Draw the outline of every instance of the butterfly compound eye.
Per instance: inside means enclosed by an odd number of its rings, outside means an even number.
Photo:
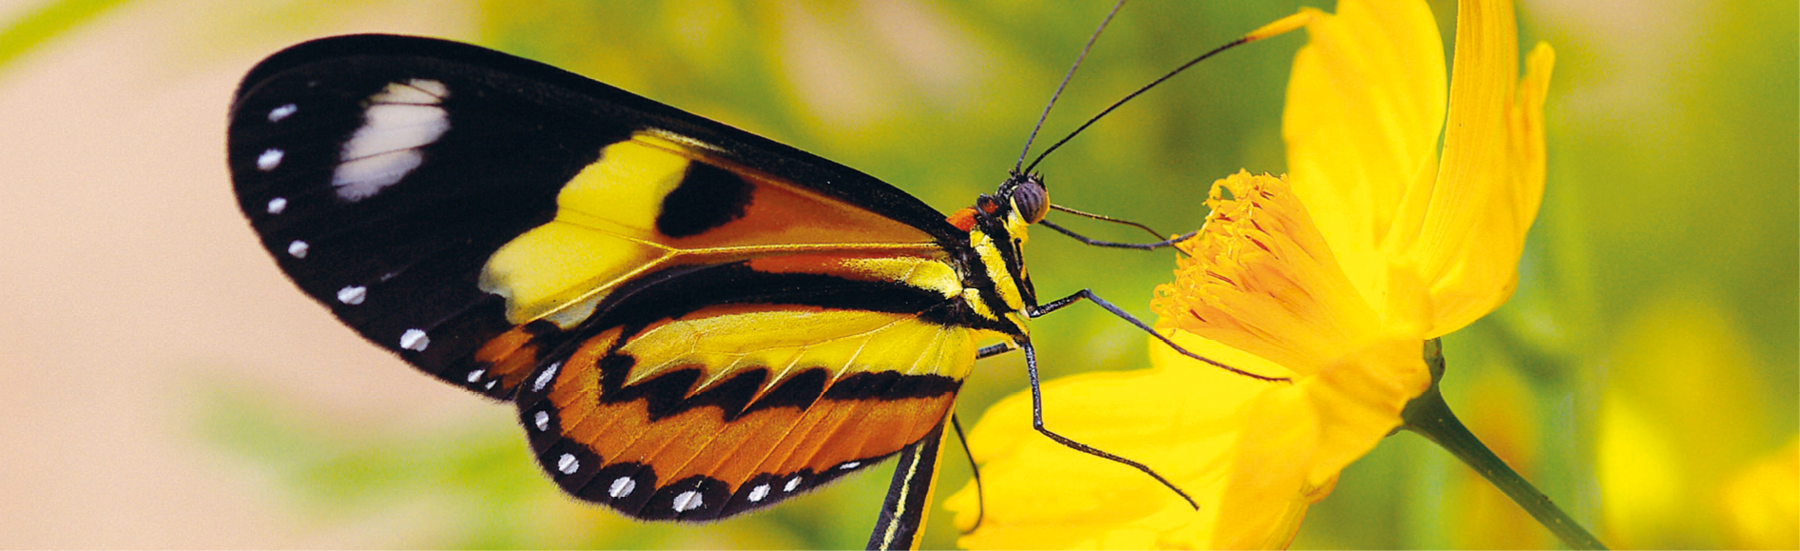
[[[1047,196],[1047,190],[1035,176],[1022,180],[1012,189],[1011,196],[1012,201],[1021,216],[1031,223],[1040,222],[1047,214],[1049,203]]]

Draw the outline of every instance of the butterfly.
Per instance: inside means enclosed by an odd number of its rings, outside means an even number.
[[[954,397],[978,358],[1023,349],[1035,391],[1036,373],[1027,320],[1085,298],[1150,329],[1087,291],[1039,303],[1022,258],[1028,226],[1042,223],[1052,207],[1043,180],[1028,169],[1015,171],[973,206],[945,215],[895,187],[843,165],[544,64],[467,44],[417,37],[354,34],[302,43],[270,56],[247,73],[233,99],[228,132],[228,161],[239,205],[267,251],[296,285],[359,334],[434,378],[513,405],[539,465],[564,492],[643,520],[714,520],[769,506],[900,453],[905,457],[882,517],[918,516]],[[1155,474],[1150,468],[1039,429],[1066,445]],[[1075,237],[1091,244],[1154,248],[1170,243],[1123,245]]]

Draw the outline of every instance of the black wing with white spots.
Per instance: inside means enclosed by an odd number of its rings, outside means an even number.
[[[509,239],[554,217],[556,191],[576,172],[597,158],[601,145],[629,135],[630,126],[567,116],[567,107],[526,100],[518,91],[539,85],[484,68],[374,48],[361,55],[363,40],[305,44],[268,59],[246,78],[233,107],[229,133],[230,164],[240,206],[281,268],[307,293],[364,336],[441,379],[499,398],[508,397],[517,380],[506,385],[473,356],[486,342],[513,329],[503,314],[504,300],[479,289],[476,279],[490,255]],[[369,37],[371,47],[387,42]]]
[[[432,39],[381,35],[357,35],[316,40],[274,54],[249,72],[235,95],[228,135],[229,162],[240,206],[269,252],[299,287],[360,334],[441,380],[505,400],[564,336],[544,322],[520,326],[507,320],[505,299],[480,288],[482,267],[501,245],[556,216],[558,190],[600,156],[603,147],[648,129],[707,143],[711,155],[864,208],[950,241],[958,236],[936,211],[891,186],[849,168],[546,65],[473,46]]]

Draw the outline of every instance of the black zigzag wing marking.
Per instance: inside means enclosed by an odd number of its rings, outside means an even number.
[[[763,304],[894,313],[937,323],[952,331],[970,330],[974,314],[957,315],[945,305],[962,304],[931,291],[895,283],[860,281],[821,274],[757,272],[747,262],[671,269],[645,277],[609,297],[571,343],[599,335],[618,335],[597,341],[604,349],[585,352],[602,356],[587,366],[567,366],[573,346],[558,351],[521,389],[517,399],[520,418],[542,467],[565,491],[583,499],[607,505],[635,518],[654,519],[712,520],[771,505],[882,460],[893,451],[868,457],[852,456],[788,472],[758,472],[738,481],[697,474],[670,481],[669,474],[683,469],[687,463],[651,464],[620,456],[636,438],[600,437],[625,442],[610,449],[593,447],[576,440],[574,434],[612,434],[622,426],[652,425],[700,409],[718,410],[717,422],[732,423],[755,412],[790,407],[801,416],[816,407],[842,407],[851,403],[877,408],[884,402],[924,398],[950,400],[959,388],[960,379],[942,375],[855,371],[833,376],[831,366],[802,366],[759,396],[772,374],[768,366],[747,365],[704,391],[694,391],[703,373],[697,368],[672,368],[640,382],[625,384],[639,361],[623,351],[642,328],[659,321],[677,319],[720,304]],[[549,397],[559,384],[593,385],[587,388],[560,391],[578,396],[576,427],[563,427],[564,413]],[[881,431],[936,426],[942,419],[887,419]],[[703,449],[716,435],[709,432],[682,436]],[[792,428],[785,425],[767,430],[774,442],[786,437]],[[565,372],[569,369],[590,369],[594,372],[578,377]],[[714,461],[714,456],[695,456],[687,461]],[[619,422],[610,415],[628,415],[632,420]],[[620,409],[638,401],[643,405]]]

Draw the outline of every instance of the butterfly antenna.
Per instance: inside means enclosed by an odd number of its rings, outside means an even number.
[[[1127,95],[1088,120],[1075,130],[1042,152],[1023,172],[1029,172],[1051,153],[1102,118],[1127,102],[1181,73],[1200,62],[1234,47],[1281,34],[1298,28],[1315,17],[1317,12],[1303,11],[1286,17],[1264,26],[1233,41],[1202,54],[1194,58],[1146,85]]]
[[[1077,216],[1101,221],[1131,226],[1144,230],[1159,239],[1164,239],[1166,236],[1140,223],[1086,212],[1063,206],[1052,203],[1048,208]]]
[[[1015,164],[1013,173],[1018,173],[1020,168],[1028,154],[1032,144],[1045,122],[1050,111],[1064,90],[1100,35],[1124,4],[1126,0],[1119,0],[1111,9],[1103,20],[1092,34],[1081,51],[1077,59],[1067,72],[1040,116],[1028,138],[1018,160]]]

